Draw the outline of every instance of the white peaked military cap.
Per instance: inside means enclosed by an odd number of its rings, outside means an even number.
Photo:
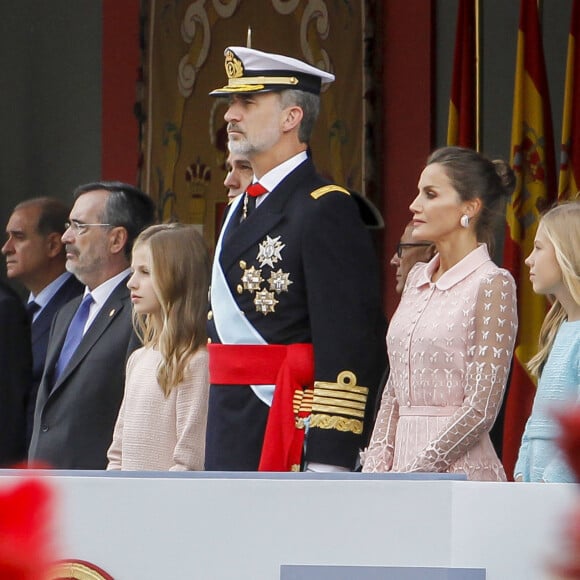
[[[296,89],[320,95],[321,86],[335,80],[334,75],[303,62],[297,59],[244,47],[231,46],[224,51],[225,59],[225,68],[229,84],[208,93],[213,96],[221,96],[239,93],[249,93],[279,91],[287,89]]]

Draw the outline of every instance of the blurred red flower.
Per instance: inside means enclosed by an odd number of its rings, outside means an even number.
[[[46,484],[34,479],[29,479],[12,487],[0,489],[0,578],[10,580],[42,580],[48,574],[53,557],[52,551],[53,547],[50,538],[50,521],[52,514],[52,493]]]
[[[552,570],[561,580],[580,580],[580,503],[578,503],[566,520],[563,532],[564,544],[564,557],[561,562],[553,566]],[[580,481],[580,406],[574,406],[568,409],[553,413],[560,427],[560,433],[557,442],[574,474],[576,481]]]
[[[557,442],[560,448],[563,452],[569,465],[575,474],[576,481],[580,481],[580,406],[575,406],[563,411],[559,411],[555,413],[556,419],[560,426],[560,434]]]

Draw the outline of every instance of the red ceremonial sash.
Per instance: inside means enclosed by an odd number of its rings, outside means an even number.
[[[304,419],[310,415],[311,405],[303,406],[295,405],[295,393],[303,397],[302,392],[303,387],[312,389],[314,381],[314,361],[312,344],[299,343],[288,345],[234,345],[208,344],[210,381],[214,385],[246,385],[275,384],[275,390],[266,426],[258,471],[291,471],[299,469],[304,441]]]

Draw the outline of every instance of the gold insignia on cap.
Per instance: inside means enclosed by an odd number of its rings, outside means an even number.
[[[227,50],[225,54],[225,68],[227,76],[229,79],[242,77],[244,72],[243,64],[242,63],[231,50]]]
[[[263,88],[267,85],[285,85],[294,86],[299,84],[299,79],[294,76],[280,77],[252,76],[254,77],[242,77],[230,79],[229,85],[228,86],[237,90],[244,90],[247,86],[247,90],[252,89],[256,90],[257,87]]]

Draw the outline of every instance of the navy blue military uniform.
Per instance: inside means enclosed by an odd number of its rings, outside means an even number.
[[[315,371],[314,400],[306,441],[304,461],[354,468],[359,449],[366,444],[370,431],[377,390],[386,365],[385,333],[386,325],[381,305],[378,265],[368,232],[362,222],[356,204],[346,191],[330,184],[317,174],[311,160],[307,159],[289,174],[247,218],[240,221],[243,203],[237,205],[237,214],[230,219],[218,259],[232,296],[247,320],[269,344],[313,343]],[[269,408],[248,386],[211,385],[206,451],[206,470],[257,470]],[[220,306],[212,301],[208,318],[208,331],[211,342],[220,342],[214,319]]]

